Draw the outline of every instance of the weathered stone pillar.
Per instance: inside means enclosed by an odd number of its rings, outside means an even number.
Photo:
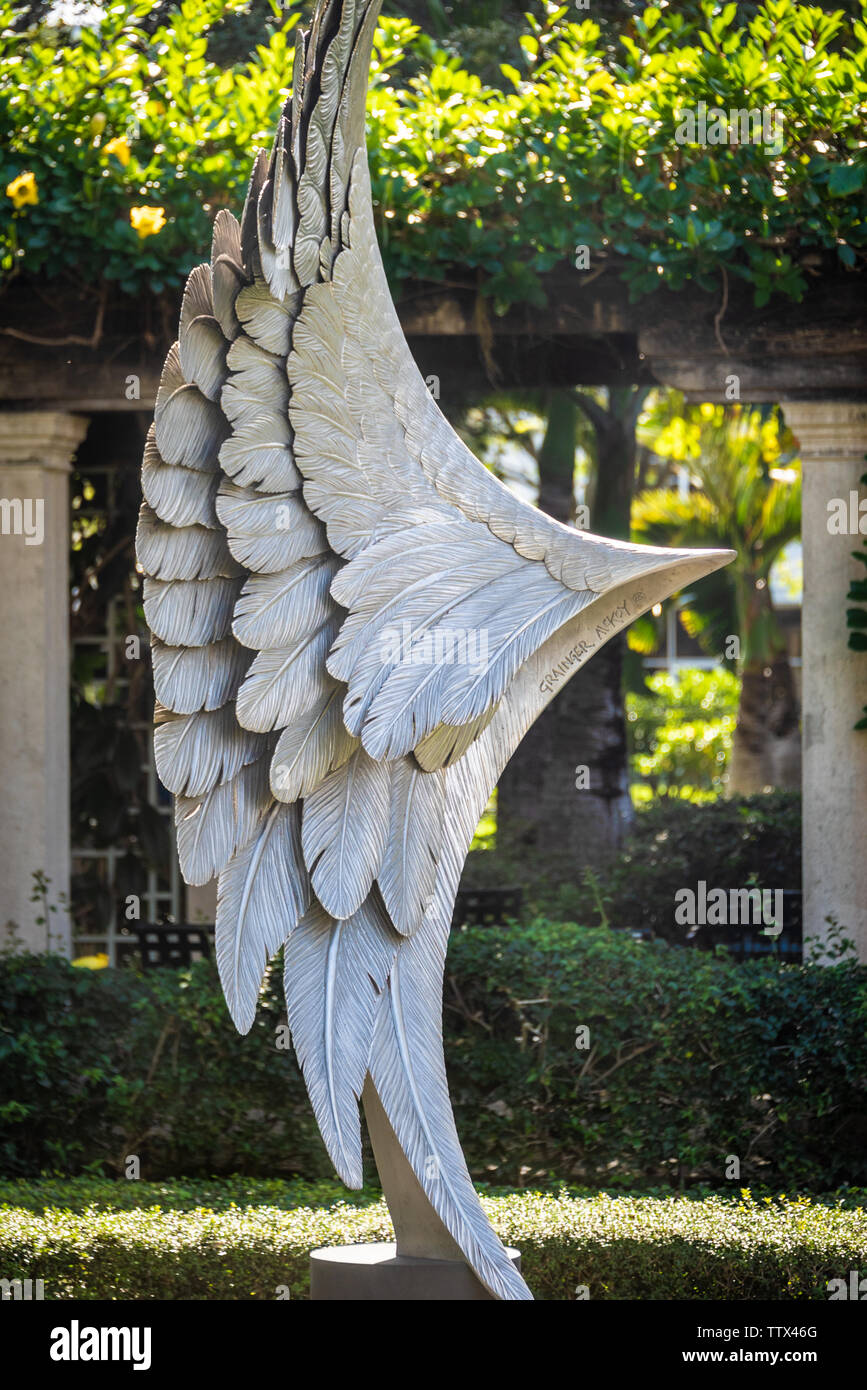
[[[70,924],[67,910],[70,867],[68,500],[68,476],[72,458],[87,429],[87,420],[62,411],[0,412],[0,768],[3,772],[0,799],[0,933],[11,921],[28,950],[45,951],[50,930],[52,949],[70,950]],[[37,923],[45,904],[30,902],[36,872],[48,878],[47,901],[58,910],[48,914],[48,925]]]
[[[860,959],[867,962],[867,732],[852,729],[867,703],[867,655],[848,649],[845,609],[849,581],[864,572],[850,552],[867,544],[867,536],[851,530],[835,535],[832,512],[838,517],[843,502],[850,520],[858,516],[857,500],[867,495],[858,478],[867,470],[867,404],[817,401],[784,404],[785,418],[800,444],[803,463],[803,558],[804,562],[802,703],[803,723],[803,875],[805,936],[826,937],[826,917],[833,916],[857,944]]]

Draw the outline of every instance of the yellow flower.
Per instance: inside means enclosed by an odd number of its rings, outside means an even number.
[[[166,223],[165,213],[162,207],[149,207],[144,206],[130,208],[130,223],[141,239],[159,232]]]
[[[130,163],[131,154],[129,146],[125,137],[121,136],[117,136],[108,141],[104,148],[106,154],[114,154],[120,162],[122,166],[126,167]]]
[[[35,175],[30,171],[25,171],[20,174],[6,186],[6,195],[13,200],[14,205],[17,209],[29,204],[37,204],[39,200]]]
[[[106,968],[109,964],[109,956],[104,953],[100,953],[90,956],[83,956],[76,959],[71,962],[72,966],[96,970]]]

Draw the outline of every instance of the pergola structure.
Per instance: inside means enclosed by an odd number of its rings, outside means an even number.
[[[846,593],[858,567],[850,552],[866,543],[867,501],[858,480],[867,467],[867,308],[861,274],[817,272],[802,303],[776,300],[757,310],[746,285],[726,285],[723,296],[664,289],[631,305],[614,263],[599,275],[562,267],[546,278],[547,308],[521,307],[495,318],[472,284],[414,285],[405,288],[399,307],[405,332],[424,375],[436,375],[444,404],[504,386],[660,384],[680,388],[690,401],[779,401],[800,444],[803,463],[803,875],[805,936],[824,937],[829,917],[846,929],[867,962],[867,733],[853,730],[867,700],[867,658],[847,648]],[[41,929],[30,928],[32,871],[45,871],[58,895],[69,883],[68,586],[68,473],[93,418],[103,412],[152,411],[161,363],[177,321],[176,306],[65,289],[44,299],[25,283],[15,282],[0,300],[0,499],[44,499],[44,542],[36,545],[10,531],[4,509],[0,555],[0,761],[5,780],[0,805],[0,924],[14,920],[35,949],[44,947]],[[857,528],[847,535],[831,532],[828,504],[844,499]],[[69,925],[61,913],[54,927],[69,941]]]

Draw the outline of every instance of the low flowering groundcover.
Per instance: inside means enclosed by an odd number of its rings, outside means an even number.
[[[319,1246],[389,1240],[394,1237],[386,1206],[374,1188],[351,1194],[335,1183],[229,1181],[160,1183],[44,1179],[0,1183],[0,1277],[43,1280],[45,1299],[305,1299],[308,1295],[308,1255]],[[828,1300],[841,1279],[851,1286],[851,1271],[867,1276],[867,1193],[819,1200],[803,1196],[755,1196],[747,1189],[728,1195],[579,1195],[564,1188],[557,1191],[515,1191],[482,1197],[486,1212],[503,1240],[521,1249],[525,1277],[539,1299]]]

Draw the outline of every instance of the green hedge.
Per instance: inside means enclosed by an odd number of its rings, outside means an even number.
[[[588,1186],[707,1182],[732,1191],[745,1182],[826,1191],[867,1182],[867,968],[844,960],[828,965],[780,966],[769,960],[741,965],[711,954],[632,940],[624,933],[540,921],[522,926],[454,932],[445,990],[446,1051],[458,1126],[474,1178],[520,1187],[560,1179]],[[332,1174],[291,1052],[276,1047],[282,1020],[278,969],[272,970],[254,1030],[241,1039],[228,1020],[214,969],[205,962],[188,971],[78,971],[56,956],[7,956],[0,963],[0,1171],[10,1176],[91,1171],[122,1175],[127,1156],[139,1155],[142,1176],[227,1174],[320,1178]]]
[[[556,1195],[526,1192],[482,1199],[489,1217],[503,1239],[521,1250],[524,1273],[536,1297],[548,1300],[573,1300],[584,1285],[591,1299],[828,1299],[828,1282],[867,1267],[867,1212],[780,1200],[756,1203],[747,1191],[733,1198],[575,1197],[564,1191]],[[0,1262],[6,1278],[43,1278],[46,1298],[115,1299],[267,1299],[308,1296],[308,1252],[317,1246],[393,1239],[392,1229],[384,1205],[312,1207],[248,1206],[171,1210],[171,1192],[159,1194],[169,1207],[148,1206],[147,1183],[115,1184],[135,1191],[144,1203],[138,1209],[73,1211],[52,1206],[40,1211],[32,1186],[22,1192],[23,1205],[15,1205],[15,1184],[5,1184],[0,1219]]]
[[[604,878],[608,914],[613,925],[647,928],[669,940],[683,941],[684,929],[674,923],[675,892],[682,887],[694,888],[699,880],[728,889],[754,884],[766,889],[800,890],[802,885],[801,843],[802,813],[800,793],[790,791],[719,800],[701,805],[665,797],[637,815],[627,848]]]
[[[600,924],[600,905],[614,928],[645,929],[677,944],[684,941],[685,929],[675,923],[676,890],[704,881],[710,886],[800,890],[802,879],[801,848],[801,793],[784,791],[698,803],[665,796],[638,810],[622,853],[596,874],[592,886],[559,858],[548,857],[541,846],[529,864],[525,853],[514,855],[498,844],[495,853],[485,849],[469,854],[464,879],[467,888],[495,887],[510,883],[524,884],[527,910],[557,920]]]

